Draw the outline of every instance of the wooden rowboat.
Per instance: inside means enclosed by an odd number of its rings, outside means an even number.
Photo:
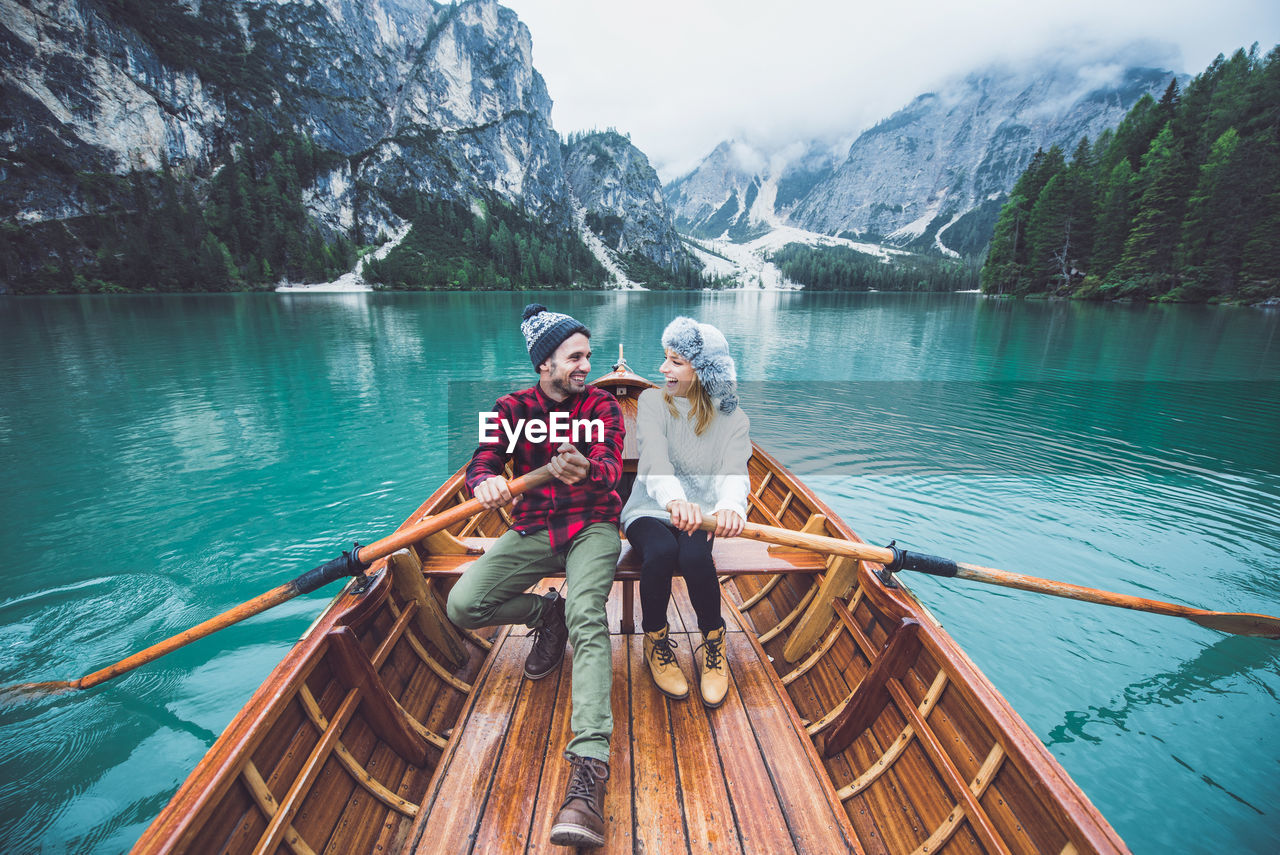
[[[607,852],[918,853],[1116,853],[1129,850],[1013,709],[907,589],[885,585],[867,562],[734,539],[717,542],[733,686],[724,706],[710,711],[694,700],[669,701],[654,688],[641,660],[641,636],[634,633],[636,562],[625,545],[609,610],[614,669],[611,777],[606,795]],[[341,592],[237,715],[136,845],[134,852],[431,853],[565,851],[546,842],[570,769],[561,754],[569,736],[569,654],[558,673],[533,683],[521,675],[531,639],[524,626],[460,632],[444,616],[443,599],[454,577],[509,525],[505,510],[483,512],[379,561]],[[779,463],[756,446],[751,462],[750,521],[855,541],[855,532]],[[671,627],[685,673],[693,673],[691,652],[699,640],[692,608],[677,579]],[[595,383],[616,395],[633,426],[638,392],[651,385],[621,364]],[[402,529],[463,502],[468,496],[459,470],[412,515]],[[629,435],[624,454],[627,490],[635,471],[635,442]]]

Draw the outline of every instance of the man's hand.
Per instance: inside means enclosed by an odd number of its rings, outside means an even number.
[[[714,537],[735,537],[743,531],[745,522],[737,512],[726,509],[715,512],[716,526],[714,533]]]
[[[548,468],[555,477],[568,485],[576,484],[588,476],[590,469],[590,460],[586,457],[572,444],[566,442],[557,449],[558,453],[548,464]]]
[[[509,490],[507,480],[500,476],[493,476],[477,484],[473,492],[475,497],[486,509],[495,509],[500,508],[512,502],[513,498]]]
[[[671,523],[677,530],[692,534],[697,531],[702,521],[702,513],[699,504],[681,500],[673,500],[667,504],[666,509],[671,516]]]

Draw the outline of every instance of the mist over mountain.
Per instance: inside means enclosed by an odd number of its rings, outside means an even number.
[[[822,144],[805,141],[777,151],[758,150],[743,142],[727,142],[718,147],[692,172],[666,185],[680,228],[696,236],[749,237],[779,222],[813,232],[945,253],[979,254],[985,249],[1002,200],[1039,148],[1058,144],[1070,150],[1083,135],[1092,138],[1117,123],[1143,94],[1160,95],[1172,78],[1188,79],[1165,69],[1096,62],[1076,67],[1062,61],[1035,69],[993,66],[967,75],[934,92],[924,93],[900,110],[858,136],[841,156],[827,159]]]

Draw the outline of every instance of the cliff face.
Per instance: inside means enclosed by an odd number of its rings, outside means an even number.
[[[98,177],[167,169],[198,184],[216,173],[256,133],[308,135],[326,164],[301,190],[309,215],[332,232],[364,239],[403,227],[416,196],[465,202],[478,198],[502,199],[550,228],[572,228],[574,219],[559,137],[551,124],[551,98],[532,60],[532,36],[516,15],[493,0],[469,0],[454,7],[421,0],[42,0],[0,0],[0,178],[0,217],[23,225],[58,224],[106,210]],[[664,266],[672,262],[671,247],[631,239],[634,252],[657,248],[652,261]],[[632,220],[627,201],[643,201],[635,216],[645,222],[654,215],[650,201],[627,195],[616,212]],[[582,197],[598,198],[593,189],[583,185]]]
[[[410,189],[457,200],[474,193],[495,193],[538,216],[567,223],[569,212],[557,136],[550,123],[551,102],[541,77],[532,66],[532,36],[515,15],[492,0],[475,0],[452,9],[423,0],[203,3],[198,17],[163,3],[35,0],[28,6],[0,0],[7,49],[2,68],[8,127],[3,135],[6,178],[18,179],[0,198],[6,215],[30,222],[66,216],[81,208],[74,185],[57,173],[155,171],[164,164],[195,173],[213,171],[241,137],[244,118],[258,116],[276,128],[311,134],[316,144],[345,156],[346,162],[308,189],[313,212],[335,228],[395,225],[387,200]],[[185,51],[198,45],[206,54],[195,58]]]
[[[927,93],[856,138],[846,152],[835,158],[817,142],[800,142],[779,151],[760,150],[738,141],[722,143],[691,173],[665,186],[681,230],[696,236],[748,240],[774,225],[792,225],[817,233],[862,237],[897,245],[948,251],[946,228],[964,218],[975,221],[956,231],[989,236],[1002,197],[1010,190],[1037,148],[1059,144],[1069,153],[1083,135],[1094,139],[1106,128],[1114,127],[1144,93],[1159,97],[1174,73],[1150,68],[1113,66],[1052,66],[1028,71],[993,68],[972,74],[934,93]],[[981,252],[986,238],[955,247],[965,252]]]
[[[669,183],[664,190],[676,215],[677,228],[699,238],[716,238],[726,235],[733,239],[750,239],[769,227],[783,222],[797,201],[831,173],[836,161],[827,147],[815,142],[795,144],[779,151],[766,151],[742,141],[723,142],[690,173]]]
[[[565,148],[565,170],[573,196],[584,212],[584,221],[608,249],[625,260],[638,255],[672,274],[687,271],[693,263],[681,242],[664,199],[659,179],[646,156],[625,137],[613,131],[574,136]]]
[[[971,75],[944,91],[920,95],[911,104],[856,138],[842,164],[805,196],[792,213],[792,222],[806,229],[832,234],[850,232],[906,243],[928,232],[935,233],[967,212],[1008,192],[1036,150],[1057,144],[1070,151],[1083,135],[1094,139],[1106,128],[1114,127],[1141,96],[1152,92],[1157,98],[1174,75],[1168,71],[1147,68],[1113,69],[1049,68],[1030,76],[996,69]]]

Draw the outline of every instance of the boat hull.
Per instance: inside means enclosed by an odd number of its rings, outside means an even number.
[[[626,631],[636,618],[634,558],[624,553],[609,610],[613,646],[615,719],[608,851],[730,851],[1001,852],[1126,852],[1123,842],[995,688],[907,588],[886,586],[866,562],[730,540],[715,546],[729,625],[734,686],[725,709],[706,711],[661,697],[642,671],[638,636]],[[545,831],[563,790],[564,764],[555,761],[567,736],[568,667],[538,684],[520,679],[523,628],[463,632],[448,623],[442,606],[452,579],[510,524],[504,511],[484,511],[378,562],[341,592],[246,704],[134,848],[134,852],[331,852],[534,851],[545,846]],[[750,462],[750,521],[855,541],[855,532],[779,462],[757,446]],[[460,470],[430,496],[401,529],[468,499]],[[617,396],[633,425],[636,395],[649,384],[622,368],[595,382]],[[636,448],[628,436],[623,490],[634,477]],[[681,799],[661,798],[654,781],[666,781]],[[509,783],[525,771],[532,796]],[[689,621],[683,646],[689,652],[698,640]],[[789,840],[765,838],[767,828],[782,828]]]

